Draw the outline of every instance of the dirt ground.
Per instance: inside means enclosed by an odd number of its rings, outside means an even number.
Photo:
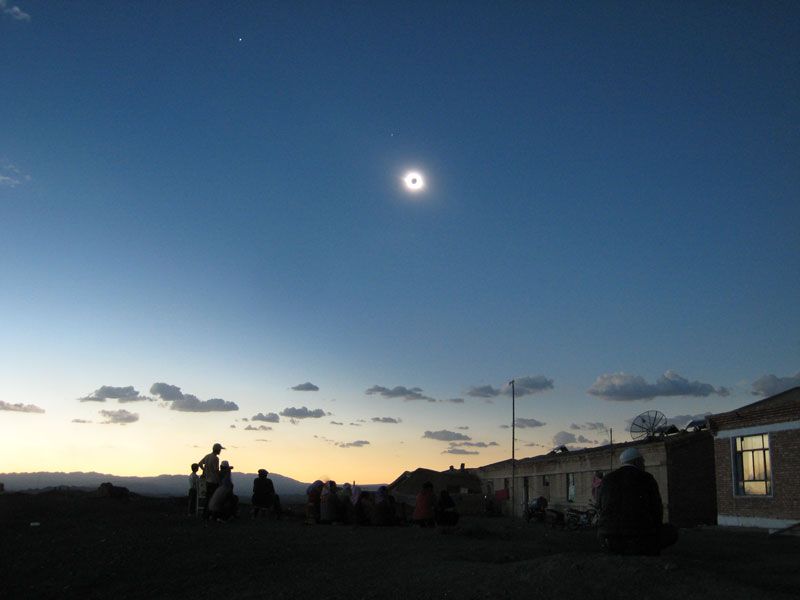
[[[231,523],[203,523],[185,516],[182,502],[141,497],[123,501],[72,493],[50,493],[36,495],[8,494],[0,497],[0,563],[3,573],[0,595],[4,598],[343,598],[501,598],[520,597],[555,600],[605,598],[620,598],[684,600],[688,598],[763,599],[796,599],[800,585],[800,537],[768,537],[766,533],[715,528],[682,530],[680,542],[657,557],[617,557],[600,554],[593,531],[565,531],[503,518],[466,517],[454,530],[305,525],[300,518],[252,521],[247,515]]]

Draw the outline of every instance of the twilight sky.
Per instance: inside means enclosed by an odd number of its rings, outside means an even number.
[[[682,425],[693,415],[728,410],[800,383],[800,4],[769,2],[679,4],[627,2],[269,2],[115,3],[0,0],[0,422],[6,447],[2,471],[92,470],[123,474],[182,473],[217,440],[237,470],[267,469],[300,479],[390,481],[406,468],[488,464],[511,455],[509,379],[517,380],[518,456],[536,455],[560,443],[580,447],[627,438],[626,421],[646,410],[658,409]],[[422,193],[407,193],[401,178],[414,168],[427,179]]]

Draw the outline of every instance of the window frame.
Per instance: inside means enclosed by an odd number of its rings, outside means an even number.
[[[772,498],[774,494],[774,481],[772,465],[770,433],[753,433],[748,435],[734,436],[730,437],[731,459],[731,475],[733,496],[739,498]],[[750,460],[754,461],[757,452],[762,454],[763,459],[764,479],[745,479],[745,455],[750,455]],[[764,483],[766,493],[748,493],[745,486],[747,482],[756,483]],[[745,448],[745,439],[761,437],[761,445],[757,448]],[[753,461],[751,471],[755,471],[755,464]]]
[[[577,495],[577,488],[576,473],[566,473],[566,498],[568,503],[575,503]],[[572,497],[570,497],[570,491],[572,491]],[[570,487],[570,481],[572,485]]]

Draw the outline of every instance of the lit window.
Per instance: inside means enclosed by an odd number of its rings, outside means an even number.
[[[771,467],[769,447],[769,438],[768,433],[750,436],[735,438],[735,454],[734,458],[736,475],[736,495],[771,495]]]

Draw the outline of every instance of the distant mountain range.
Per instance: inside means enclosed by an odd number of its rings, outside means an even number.
[[[0,473],[0,483],[4,484],[6,492],[23,491],[35,491],[41,489],[62,486],[92,490],[97,489],[103,482],[109,482],[116,486],[126,487],[132,492],[143,495],[158,496],[181,496],[188,493],[188,475],[162,475],[147,477],[122,476],[93,472],[37,472],[35,473]],[[273,482],[278,493],[285,496],[303,494],[309,484],[271,472],[269,476]],[[252,482],[258,475],[233,472],[234,487],[239,495],[248,495],[252,489]]]
[[[182,496],[188,493],[188,475],[161,475],[148,477],[122,476],[93,472],[38,472],[34,473],[0,473],[0,483],[4,484],[6,492],[33,491],[61,486],[91,490],[97,489],[102,483],[109,482],[116,486],[126,487],[132,492],[143,495],[156,496]],[[300,495],[304,495],[309,484],[278,474],[270,473],[269,477],[273,482],[277,493],[284,497]],[[257,477],[256,473],[243,473],[233,472],[234,489],[239,496],[250,496],[253,480]],[[382,484],[361,485],[363,490],[373,490]]]

